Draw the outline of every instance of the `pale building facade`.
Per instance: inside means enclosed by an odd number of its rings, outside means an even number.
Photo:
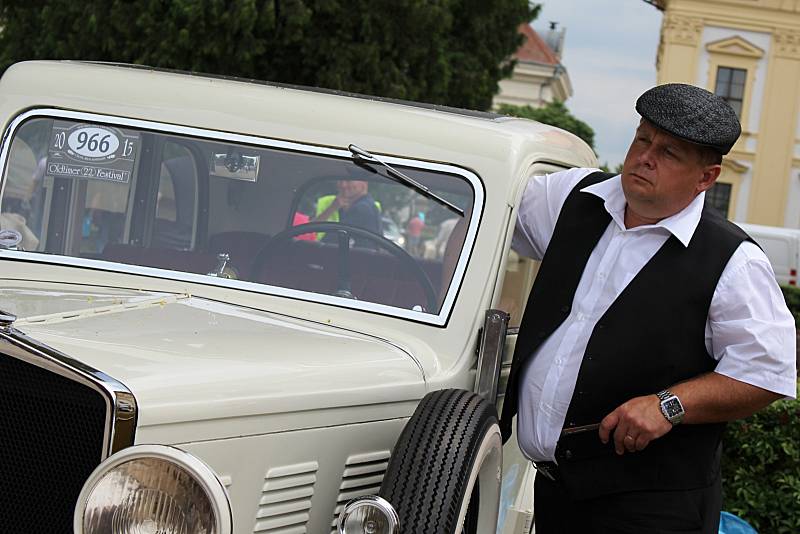
[[[561,64],[560,55],[564,40],[564,30],[551,29],[543,38],[528,24],[522,24],[519,29],[525,40],[513,57],[517,62],[510,78],[499,81],[500,90],[493,100],[493,108],[506,104],[538,108],[554,101],[565,101],[574,93],[566,68]]]
[[[743,131],[741,137],[723,163],[723,172],[708,199],[734,221],[795,228],[800,228],[800,0],[646,0],[664,11],[657,65],[657,83],[681,82],[699,85],[724,97],[740,115]]]

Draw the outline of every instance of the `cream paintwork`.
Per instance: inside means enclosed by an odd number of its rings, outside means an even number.
[[[61,62],[32,62],[11,66],[0,81],[0,121],[7,123],[23,110],[38,107],[52,107],[156,121],[343,148],[352,142],[373,152],[454,164],[473,170],[487,184],[485,206],[472,256],[482,259],[470,265],[446,329],[339,308],[332,315],[330,306],[227,290],[204,285],[102,273],[80,269],[67,269],[56,278],[62,281],[186,293],[290,315],[299,314],[314,321],[334,324],[392,340],[422,361],[432,389],[468,386],[467,372],[485,309],[495,301],[510,233],[510,206],[514,206],[531,166],[538,161],[554,162],[566,166],[596,166],[594,154],[581,140],[561,130],[520,119],[488,120],[394,104],[262,85],[129,68]],[[2,271],[10,278],[52,279],[52,267],[27,264]]]
[[[146,426],[318,410],[419,399],[426,392],[422,370],[411,356],[386,342],[332,327],[193,297],[154,295],[144,301],[140,295],[117,297],[117,306],[92,306],[92,293],[82,292],[91,301],[81,310],[60,311],[48,316],[39,315],[33,322],[19,316],[15,326],[26,334],[69,355],[78,355],[81,361],[122,381],[136,397],[140,412],[139,425]],[[29,283],[30,292],[15,291],[14,297],[33,304],[40,312],[59,300],[54,292],[35,289],[39,284]],[[229,425],[204,439],[220,439],[242,435],[236,425]],[[261,426],[264,433],[278,430],[266,422]],[[300,417],[296,418],[296,428],[306,428]]]
[[[597,165],[593,152],[576,137],[551,127],[519,119],[472,117],[391,103],[234,81],[119,67],[65,62],[33,62],[11,66],[0,80],[0,125],[5,129],[22,111],[47,107],[235,133],[341,149],[353,143],[374,153],[459,166],[475,173],[484,183],[485,199],[479,229],[453,310],[444,327],[393,317],[197,282],[170,280],[167,270],[141,275],[113,271],[113,264],[96,269],[62,265],[45,255],[0,250],[0,308],[20,314],[19,330],[122,381],[135,393],[140,411],[136,442],[176,444],[206,460],[230,487],[237,534],[251,533],[260,513],[259,500],[265,474],[271,467],[318,462],[319,467],[307,532],[326,532],[347,456],[390,451],[406,419],[426,392],[446,387],[473,388],[476,344],[485,309],[498,305],[517,202],[534,166],[545,163],[563,167]],[[527,468],[518,453],[505,463]],[[518,475],[515,488],[528,476]]]
[[[308,519],[307,533],[312,534],[326,534],[330,532],[336,503],[339,499],[341,482],[348,458],[390,451],[387,445],[395,442],[405,423],[405,419],[391,419],[371,423],[309,429],[297,432],[243,437],[238,439],[180,444],[181,448],[202,458],[212,466],[227,484],[235,518],[235,534],[252,534],[259,531],[256,526],[280,525],[286,528],[303,521],[309,505],[311,509]],[[318,467],[314,473],[316,481],[307,503],[301,502],[285,513],[270,515],[269,504],[261,504],[267,473],[278,463],[288,466],[316,463]],[[372,480],[372,487],[380,486],[379,482]],[[242,462],[240,458],[248,458],[248,463]]]

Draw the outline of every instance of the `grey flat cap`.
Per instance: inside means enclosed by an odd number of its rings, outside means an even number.
[[[642,94],[636,102],[636,110],[642,117],[661,129],[674,136],[699,145],[708,146],[723,155],[729,152],[741,133],[741,125],[735,112],[724,99],[702,88],[686,84],[672,83],[654,87]]]

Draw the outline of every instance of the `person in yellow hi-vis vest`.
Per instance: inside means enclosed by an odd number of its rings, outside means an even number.
[[[317,202],[315,221],[327,221],[338,222],[370,231],[378,235],[382,235],[382,227],[380,213],[380,204],[368,193],[368,182],[360,180],[338,180],[337,185],[337,194],[320,197]],[[367,241],[355,238],[355,246],[363,246]],[[317,233],[317,240],[325,240],[325,233]]]

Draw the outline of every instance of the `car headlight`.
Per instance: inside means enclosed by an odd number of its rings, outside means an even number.
[[[93,471],[80,493],[74,516],[74,532],[80,534],[230,534],[232,529],[231,509],[227,494],[222,484],[212,470],[198,458],[180,449],[159,445],[140,445],[124,449],[109,457]]]
[[[338,525],[338,534],[395,534],[399,532],[399,522],[398,515],[390,503],[380,497],[370,495],[351,500],[345,506],[339,518]]]

